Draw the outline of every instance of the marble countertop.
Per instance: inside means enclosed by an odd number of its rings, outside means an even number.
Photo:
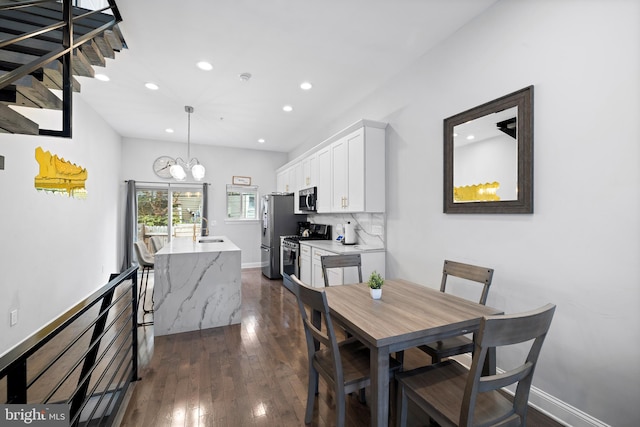
[[[239,251],[241,249],[225,236],[198,236],[195,243],[191,237],[174,238],[155,254],[155,256],[192,253],[222,252]]]
[[[368,245],[344,245],[336,241],[330,240],[306,240],[299,243],[303,244],[339,254],[352,254],[374,252],[385,252],[385,248],[383,247]]]

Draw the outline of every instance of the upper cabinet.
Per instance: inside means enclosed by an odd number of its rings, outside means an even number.
[[[302,159],[301,164],[301,175],[300,188],[308,188],[312,187],[317,186],[318,176],[318,164],[317,153],[314,153]]]
[[[386,174],[385,159],[385,132],[386,124],[363,120],[352,125],[320,144],[314,149],[277,170],[277,191],[295,192],[308,187],[317,187],[317,213],[385,212],[385,193]]]
[[[292,192],[293,186],[291,180],[291,174],[292,168],[286,168],[286,169],[278,171],[276,177],[276,191],[282,193],[287,193]]]
[[[317,211],[319,213],[326,213],[331,212],[331,198],[332,176],[331,145],[321,149],[317,152],[318,174],[317,185],[318,191],[316,203]]]
[[[331,144],[332,177],[331,194],[331,212],[385,212],[385,129],[363,127]]]

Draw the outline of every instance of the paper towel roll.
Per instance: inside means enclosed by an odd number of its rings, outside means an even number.
[[[354,225],[353,225],[349,222],[347,222],[344,226],[344,244],[356,244],[356,237]]]

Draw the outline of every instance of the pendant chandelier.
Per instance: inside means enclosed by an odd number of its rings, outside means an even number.
[[[170,168],[170,173],[172,177],[178,181],[184,181],[187,175],[185,170],[190,170],[191,173],[194,180],[201,181],[205,175],[205,169],[203,165],[201,165],[197,158],[190,158],[190,117],[194,110],[193,106],[185,106],[185,110],[188,114],[188,127],[187,150],[187,156],[188,162],[186,162],[181,158],[176,158],[175,162]]]

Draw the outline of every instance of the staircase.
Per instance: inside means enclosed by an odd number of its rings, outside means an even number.
[[[74,76],[94,77],[94,66],[106,67],[107,59],[115,59],[115,53],[127,47],[117,24],[122,21],[115,0],[108,0],[109,6],[96,10],[86,9],[72,5],[72,0],[0,0],[0,133],[56,136],[72,138],[72,92],[79,92],[82,86]],[[62,111],[62,130],[41,129],[39,125],[10,107],[12,105],[31,108],[48,109]]]

